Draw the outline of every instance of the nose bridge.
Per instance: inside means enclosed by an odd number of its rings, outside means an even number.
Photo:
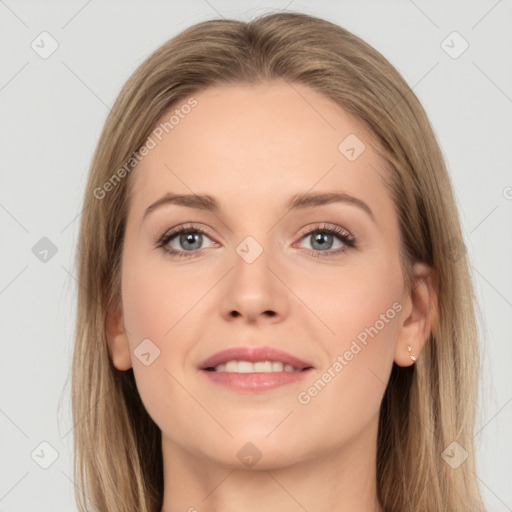
[[[223,314],[234,316],[242,316],[251,322],[264,313],[268,316],[283,316],[287,311],[287,300],[283,286],[271,270],[276,266],[268,238],[263,239],[265,246],[252,236],[247,236],[236,246],[233,261],[234,268],[230,274],[229,283],[224,295],[222,303]]]
[[[235,285],[247,294],[262,297],[266,293],[273,289],[275,283],[272,283],[273,276],[268,267],[272,265],[272,253],[267,239],[262,240],[262,244],[252,236],[247,236],[238,245],[235,250],[234,267],[233,280]]]

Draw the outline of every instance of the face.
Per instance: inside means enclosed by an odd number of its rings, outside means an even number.
[[[245,454],[262,456],[258,466],[270,468],[308,459],[345,446],[377,423],[379,408],[394,360],[398,362],[397,347],[412,305],[404,289],[399,256],[399,229],[393,203],[383,183],[384,168],[370,133],[360,122],[324,96],[304,86],[276,82],[253,85],[214,86],[194,96],[198,104],[158,141],[136,169],[126,227],[122,261],[122,311],[109,317],[109,348],[116,368],[123,370],[132,367],[145,408],[162,431],[164,443],[176,450],[217,461],[226,466],[241,466]],[[262,366],[250,364],[253,347],[285,352],[253,352],[256,361],[272,361]],[[213,361],[206,361],[222,350],[242,349]],[[271,363],[295,363],[293,373]],[[216,365],[232,360],[250,361],[225,367]],[[191,197],[160,202],[166,195]],[[217,371],[205,370],[205,366],[217,366]]]

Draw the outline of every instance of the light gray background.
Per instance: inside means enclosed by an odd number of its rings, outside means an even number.
[[[2,318],[0,425],[2,439],[0,459],[0,512],[75,510],[72,465],[72,432],[69,373],[73,342],[76,285],[73,261],[83,190],[89,163],[107,113],[120,89],[137,65],[162,43],[193,23],[219,16],[247,19],[264,12],[288,8],[324,17],[356,33],[384,54],[399,70],[421,100],[431,120],[447,160],[462,218],[465,242],[472,261],[473,277],[481,308],[482,382],[476,436],[479,481],[490,511],[512,511],[511,462],[512,392],[510,364],[512,353],[512,120],[512,1],[438,2],[403,0],[394,2],[262,1],[239,3],[221,0],[169,1],[116,1],[20,2],[0,0],[0,29],[1,74],[0,83],[1,161],[0,218],[2,233],[0,272],[0,302]],[[468,42],[469,48],[457,58],[450,57],[440,44],[455,30]],[[30,45],[45,30],[58,42],[58,49],[45,60]],[[31,250],[42,237],[50,238],[58,252],[42,263]],[[49,443],[59,456],[46,470],[39,465],[51,462],[52,449],[41,442]],[[447,39],[454,53],[463,41]]]

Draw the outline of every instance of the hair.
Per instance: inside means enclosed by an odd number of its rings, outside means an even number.
[[[163,466],[160,430],[146,411],[138,393],[132,369],[120,371],[115,368],[109,355],[105,326],[107,312],[121,303],[120,275],[123,239],[134,172],[114,173],[134,157],[168,109],[210,86],[226,84],[256,84],[276,80],[305,85],[331,99],[369,128],[388,172],[386,183],[393,200],[400,228],[400,252],[405,284],[412,286],[412,264],[423,261],[433,269],[438,318],[415,365],[403,368],[394,363],[380,409],[376,468],[378,499],[387,512],[485,511],[476,478],[473,438],[478,384],[479,355],[475,314],[475,298],[454,197],[442,153],[424,109],[402,76],[379,52],[352,33],[332,22],[302,13],[274,12],[247,21],[215,19],[193,25],[162,45],[143,62],[124,85],[107,118],[89,169],[76,256],[79,288],[72,372],[72,406],[74,429],[76,499],[80,511],[159,512],[163,502]],[[454,441],[468,452],[467,458],[456,470],[444,461],[441,453]],[[105,199],[96,192],[108,182],[112,184]]]

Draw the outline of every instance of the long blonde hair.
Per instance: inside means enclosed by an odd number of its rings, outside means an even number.
[[[350,32],[330,22],[301,13],[283,12],[264,15],[247,22],[235,20],[210,20],[192,26],[164,44],[140,65],[124,86],[107,119],[92,161],[85,194],[76,259],[79,286],[72,374],[72,400],[74,425],[76,498],[80,511],[159,512],[163,502],[163,467],[160,430],[147,413],[138,394],[132,369],[120,372],[113,366],[106,343],[105,314],[120,301],[120,265],[132,174],[126,166],[149,137],[157,122],[170,108],[207,87],[223,83],[252,84],[267,80],[283,80],[306,85],[330,98],[366,124],[376,138],[389,171],[389,187],[399,220],[404,278],[410,284],[412,262],[421,261],[434,267],[439,319],[416,365],[405,368],[394,365],[380,411],[377,459],[378,498],[387,512],[485,511],[476,480],[473,435],[479,361],[473,290],[451,185],[439,146],[421,103],[394,67],[376,50]],[[441,455],[453,441],[468,453],[468,457],[458,468],[452,468]]]

